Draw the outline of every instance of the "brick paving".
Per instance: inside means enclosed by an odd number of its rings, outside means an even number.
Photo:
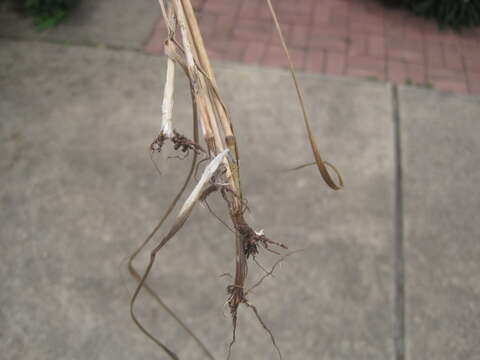
[[[396,83],[411,84],[464,93],[480,93],[480,28],[456,33],[450,30],[439,30],[435,22],[419,17],[400,9],[387,8],[375,0],[273,0],[295,67],[299,70],[390,81]],[[212,58],[268,66],[287,67],[286,61],[265,0],[194,0],[194,4],[209,53]],[[147,52],[161,54],[166,33],[163,21],[160,17],[145,46]]]

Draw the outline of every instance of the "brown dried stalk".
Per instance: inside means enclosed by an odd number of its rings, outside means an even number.
[[[206,202],[208,197],[215,193],[220,193],[227,206],[232,227],[224,223],[235,235],[235,273],[232,284],[227,287],[228,300],[233,326],[233,336],[229,347],[228,358],[236,336],[238,307],[242,304],[253,311],[262,326],[271,338],[273,344],[281,359],[281,353],[270,330],[261,318],[255,306],[248,302],[246,295],[272,273],[278,263],[291,253],[282,256],[279,250],[288,248],[284,245],[270,239],[264,235],[263,231],[254,231],[245,220],[244,213],[246,206],[240,183],[240,172],[238,148],[230,115],[220,97],[217,85],[190,0],[159,0],[163,15],[168,28],[168,37],[165,43],[165,52],[167,56],[167,72],[162,109],[162,130],[150,146],[152,152],[161,152],[166,142],[173,142],[173,148],[186,154],[193,153],[192,167],[183,186],[164,216],[148,237],[129,259],[129,270],[139,284],[131,297],[130,310],[132,318],[141,331],[158,345],[173,359],[178,359],[177,355],[154,336],[139,321],[134,310],[135,302],[142,288],[146,289],[177,321],[195,340],[211,360],[213,357],[203,344],[188,328],[163,302],[153,289],[148,286],[147,279],[154,264],[157,253],[183,226],[198,200]],[[171,213],[182,195],[196,167],[195,163],[199,154],[205,154],[208,159],[213,159],[205,169],[202,176],[180,210],[172,226],[156,247],[152,250],[147,268],[142,276],[133,266],[133,262],[136,257],[148,244]],[[190,82],[194,120],[193,130],[194,134],[193,141],[175,131],[172,120],[175,69],[176,65],[180,66]],[[331,188],[337,190],[343,186],[342,179],[335,168],[322,160],[309,123],[302,96],[281,30],[270,0],[266,0],[268,4],[289,62],[291,72],[301,107],[308,138],[321,176]],[[258,264],[256,258],[261,248],[283,257],[252,287],[245,291],[245,284],[248,271],[248,259],[252,258]],[[339,182],[338,186],[332,179],[326,166],[330,166],[336,172]],[[202,131],[205,148],[199,143],[198,126]],[[180,40],[176,37],[179,29]]]

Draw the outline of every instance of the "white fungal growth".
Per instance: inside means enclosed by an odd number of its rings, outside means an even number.
[[[259,236],[264,236],[264,229],[260,229],[259,231],[255,231],[255,234]]]

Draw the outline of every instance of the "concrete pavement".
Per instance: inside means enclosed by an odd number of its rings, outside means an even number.
[[[402,88],[400,92],[400,107],[404,188],[405,246],[407,351],[409,359],[429,358],[451,360],[475,359],[480,357],[480,345],[478,341],[480,333],[480,227],[478,220],[480,193],[477,185],[480,180],[478,165],[480,161],[480,145],[477,137],[480,132],[480,98],[456,98],[443,93],[424,91],[417,89]]]
[[[0,36],[5,37],[58,42],[70,44],[82,44],[98,46],[105,46],[135,49],[141,49],[148,38],[160,13],[158,2],[150,0],[137,0],[133,1],[123,0],[82,0],[79,6],[68,19],[58,27],[39,32],[35,28],[31,18],[25,18],[9,11],[0,3]]]
[[[3,332],[1,340],[7,359],[66,358],[126,359],[152,357],[165,358],[153,344],[139,334],[128,316],[128,294],[122,282],[132,287],[132,281],[122,280],[121,261],[153,227],[186,168],[186,162],[171,161],[169,173],[159,179],[148,157],[148,145],[158,131],[164,64],[163,59],[130,52],[26,42],[1,42],[2,76],[2,217],[2,271],[1,300]],[[322,185],[314,168],[294,174],[278,174],[281,169],[310,159],[296,102],[287,100],[293,95],[288,73],[278,70],[265,70],[229,64],[217,66],[220,85],[237,125],[242,160],[243,180],[256,228],[263,227],[272,238],[288,243],[291,248],[308,248],[279,269],[277,276],[252,296],[288,358],[302,359],[309,358],[379,359],[392,358],[393,222],[393,159],[390,87],[385,84],[302,76],[321,147],[347,178],[347,190],[335,194]],[[151,279],[166,299],[202,337],[218,358],[223,358],[230,333],[230,319],[223,317],[226,281],[218,276],[233,269],[233,236],[203,209],[198,208],[189,224],[162,255]],[[196,346],[145,296],[139,304],[141,318],[185,359],[202,358]],[[234,358],[275,358],[270,341],[257,322],[243,308]],[[180,128],[187,130],[191,113],[185,80],[179,78],[175,114]],[[261,274],[252,266],[252,278]],[[223,213],[220,202],[216,211]],[[267,265],[273,258],[262,259]]]
[[[251,298],[274,333],[286,359],[402,359],[476,359],[480,354],[476,339],[480,336],[478,275],[479,227],[475,219],[480,197],[476,188],[480,150],[476,138],[480,108],[479,98],[407,87],[394,90],[390,84],[301,73],[300,77],[318,141],[326,159],[336,164],[345,176],[346,189],[335,193],[323,186],[314,168],[286,174],[278,170],[310,160],[310,156],[288,72],[228,63],[216,63],[215,68],[223,96],[232,113],[240,142],[243,184],[252,210],[251,222],[273,238],[306,251],[293,256]],[[121,359],[166,358],[157,348],[138,332],[128,316],[128,291],[133,285],[122,262],[155,224],[187,167],[187,162],[172,161],[164,175],[159,177],[150,161],[146,148],[158,131],[165,60],[139,52],[147,28],[140,25],[122,34],[114,25],[97,25],[93,21],[71,30],[68,24],[42,35],[6,33],[3,26],[0,48],[0,224],[0,346],[4,359]],[[223,316],[226,280],[218,276],[233,269],[233,236],[200,206],[187,226],[162,253],[150,281],[218,357],[223,359],[230,336],[230,320]],[[204,359],[196,345],[145,295],[138,304],[139,314],[153,332],[172,346],[183,359]],[[275,359],[268,337],[250,314],[242,309],[234,358]],[[178,79],[174,120],[182,131],[188,132],[191,113],[185,80]],[[212,202],[218,213],[223,213],[222,202]],[[80,45],[105,43],[110,49]],[[249,269],[254,278],[261,273],[253,266]],[[72,46],[47,43],[67,40]],[[267,264],[275,259],[267,256],[263,261]]]

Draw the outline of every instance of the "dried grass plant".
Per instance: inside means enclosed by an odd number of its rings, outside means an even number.
[[[264,279],[272,274],[277,264],[294,252],[286,252],[287,246],[269,238],[261,231],[254,231],[245,220],[244,213],[247,207],[240,180],[239,154],[232,121],[226,106],[221,99],[215,78],[190,0],[158,0],[168,31],[165,47],[167,59],[166,78],[163,97],[161,131],[150,146],[151,153],[159,152],[170,143],[174,149],[192,157],[190,169],[180,190],[159,222],[144,241],[129,258],[128,267],[131,275],[139,282],[130,300],[131,317],[140,330],[168,354],[171,359],[180,359],[173,351],[145,328],[135,313],[135,303],[142,290],[148,292],[188,333],[198,344],[207,358],[214,359],[213,355],[199,339],[178,317],[173,311],[166,306],[156,292],[148,285],[147,280],[158,253],[166,243],[170,241],[186,222],[198,201],[207,204],[207,197],[220,193],[226,204],[232,226],[225,224],[235,235],[235,271],[232,284],[227,287],[227,301],[232,320],[232,340],[229,346],[227,358],[230,358],[231,348],[235,341],[237,324],[237,314],[241,304],[252,311],[269,336],[281,359],[282,356],[272,333],[262,319],[256,308],[247,298],[250,291],[261,284]],[[343,186],[343,182],[337,170],[321,158],[306,112],[301,91],[294,70],[271,0],[266,0],[290,65],[290,70],[297,94],[308,138],[315,160],[312,164],[316,165],[323,179],[330,188],[337,190]],[[193,114],[193,129],[191,138],[177,132],[173,124],[174,80],[179,67],[189,80]],[[193,190],[186,198],[174,220],[173,224],[150,253],[150,258],[145,271],[141,274],[133,265],[134,260],[154,237],[178,204],[194,174],[198,171],[201,164],[209,161]],[[278,260],[270,271],[266,271],[263,277],[249,289],[245,288],[249,260],[255,261],[262,249],[278,254]],[[337,182],[332,177],[327,168],[328,166],[337,174]],[[199,157],[204,158],[198,162]]]

